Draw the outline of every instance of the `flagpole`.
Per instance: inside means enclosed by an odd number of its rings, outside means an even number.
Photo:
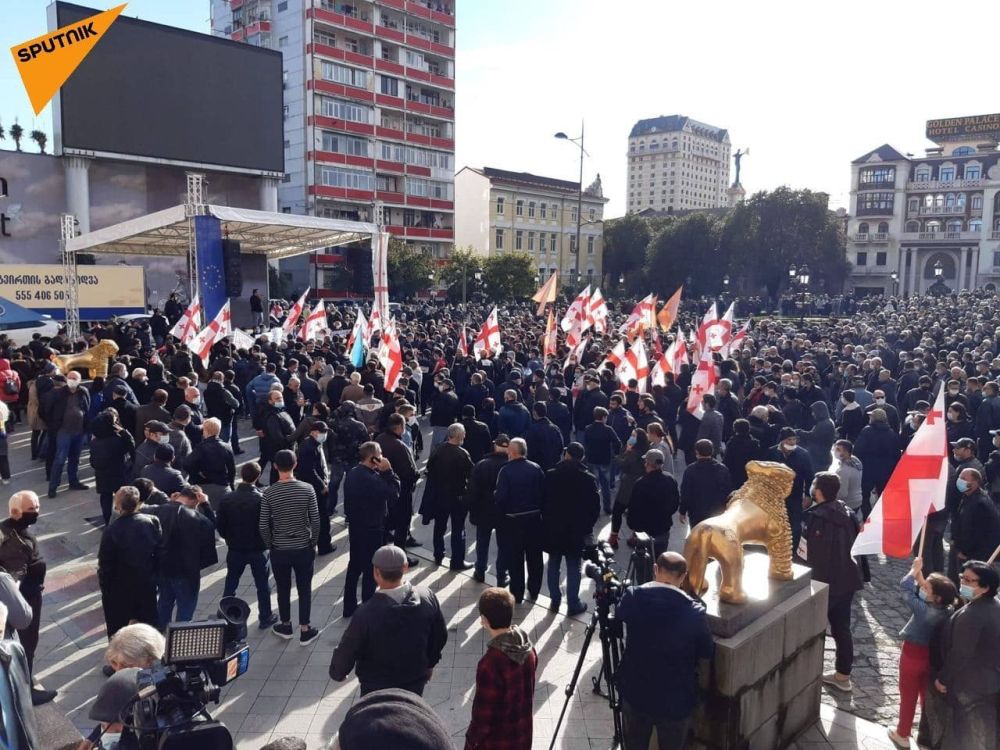
[[[987,564],[991,564],[995,561],[1000,557],[1000,544],[998,546],[986,562]]]
[[[928,516],[925,516],[921,530],[919,542],[917,557],[923,558],[923,554],[925,541],[927,525],[928,520]]]

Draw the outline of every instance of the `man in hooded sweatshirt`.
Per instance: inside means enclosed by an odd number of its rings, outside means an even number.
[[[376,550],[372,558],[373,575],[378,587],[377,592],[357,609],[332,657],[329,673],[333,681],[344,681],[353,669],[357,672],[361,697],[375,690],[399,688],[421,695],[437,664],[447,640],[447,629],[437,598],[429,588],[408,583],[403,578],[408,568],[405,550],[393,545],[385,545]]]
[[[486,650],[477,667],[475,696],[473,701],[471,721],[466,734],[465,750],[531,750],[533,736],[533,699],[538,658],[527,634],[512,623],[515,603],[513,595],[505,589],[493,587],[485,590],[479,598],[478,607],[481,623],[489,637]]]
[[[828,407],[825,401],[815,401],[810,406],[813,422],[812,428],[808,430],[796,430],[800,445],[808,452],[814,468],[818,471],[825,471],[831,464],[832,454],[831,450],[837,437],[836,427],[830,416]]]

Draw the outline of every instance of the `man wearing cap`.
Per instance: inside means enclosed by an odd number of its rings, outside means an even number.
[[[581,442],[585,444],[584,431],[595,419],[595,408],[600,407],[607,409],[609,405],[609,398],[600,388],[600,378],[595,374],[586,374],[583,379],[584,389],[575,400],[573,407],[575,433],[574,437],[576,441]]]
[[[91,720],[100,723],[88,737],[83,747],[117,748],[124,728],[121,715],[132,703],[138,692],[138,677],[140,669],[136,667],[129,667],[113,673],[101,687],[88,715]]]
[[[140,476],[153,482],[157,489],[169,496],[182,490],[187,484],[182,474],[171,466],[174,459],[174,450],[170,444],[158,445],[155,449],[153,462],[145,466],[140,472]]]
[[[562,559],[566,560],[567,575],[566,592],[569,615],[584,613],[588,606],[580,601],[581,565],[584,548],[592,539],[594,526],[600,515],[600,500],[596,479],[583,463],[585,449],[580,443],[572,442],[566,447],[562,460],[545,474],[542,508],[542,519],[544,527],[544,549],[548,554],[547,582],[551,601],[551,609],[557,612],[560,604],[560,571]]]
[[[370,560],[378,590],[357,609],[332,657],[329,673],[333,680],[341,682],[354,670],[359,680],[361,695],[388,688],[400,688],[421,695],[437,664],[447,640],[447,628],[437,598],[428,587],[413,585],[403,580],[408,568],[405,551],[393,545],[385,545],[376,550]]]
[[[357,609],[357,585],[360,578],[362,585],[362,602],[368,601],[375,591],[376,583],[370,563],[372,556],[383,542],[388,509],[398,498],[401,484],[400,479],[392,469],[390,462],[383,456],[379,443],[371,441],[362,444],[359,449],[359,463],[348,472],[344,484],[344,510],[348,521],[349,549],[350,553],[345,582],[344,605],[344,617],[352,617]]]
[[[665,459],[663,452],[657,449],[650,449],[644,455],[644,475],[637,480],[633,488],[627,513],[629,527],[635,532],[645,533],[652,537],[654,544],[654,554],[658,555],[667,550],[673,514],[678,510],[680,501],[679,489],[675,478],[663,471]]]
[[[135,417],[135,421],[132,425],[122,424],[133,433],[137,443],[141,441],[145,426],[151,421],[159,421],[165,424],[171,420],[171,414],[165,408],[168,395],[164,389],[157,389],[152,394],[150,403],[138,406]]]
[[[323,447],[328,437],[328,425],[319,419],[313,421],[308,435],[299,446],[296,455],[297,459],[294,474],[297,479],[310,485],[316,494],[319,517],[319,535],[316,552],[320,555],[332,554],[337,548],[331,544],[329,502],[329,490],[330,474],[326,458],[326,453]]]
[[[798,438],[795,429],[785,427],[779,433],[779,443],[771,449],[768,459],[781,463],[792,469],[795,475],[791,491],[785,501],[786,508],[791,528],[793,541],[791,551],[794,555],[801,533],[801,520],[803,511],[811,502],[808,494],[815,472],[811,459],[807,451],[798,445]]]

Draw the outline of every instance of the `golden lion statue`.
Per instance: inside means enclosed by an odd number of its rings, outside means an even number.
[[[104,339],[86,350],[75,354],[69,354],[55,355],[53,359],[62,374],[66,374],[75,369],[86,369],[88,378],[101,377],[107,378],[109,367],[109,360],[118,353],[119,347],[113,340]]]
[[[687,589],[700,597],[709,587],[704,574],[710,557],[717,560],[722,574],[719,596],[721,600],[737,604],[746,602],[747,596],[742,586],[744,543],[756,543],[766,546],[770,561],[769,578],[780,580],[792,580],[792,537],[785,502],[792,488],[795,475],[789,467],[775,462],[752,461],[747,464],[748,481],[731,494],[724,513],[701,521],[691,531],[684,548],[684,556],[688,563]]]

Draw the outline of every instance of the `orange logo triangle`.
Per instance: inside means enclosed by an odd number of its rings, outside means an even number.
[[[56,92],[75,70],[85,57],[101,39],[127,5],[123,4],[12,47],[11,51],[35,113],[39,114]]]

